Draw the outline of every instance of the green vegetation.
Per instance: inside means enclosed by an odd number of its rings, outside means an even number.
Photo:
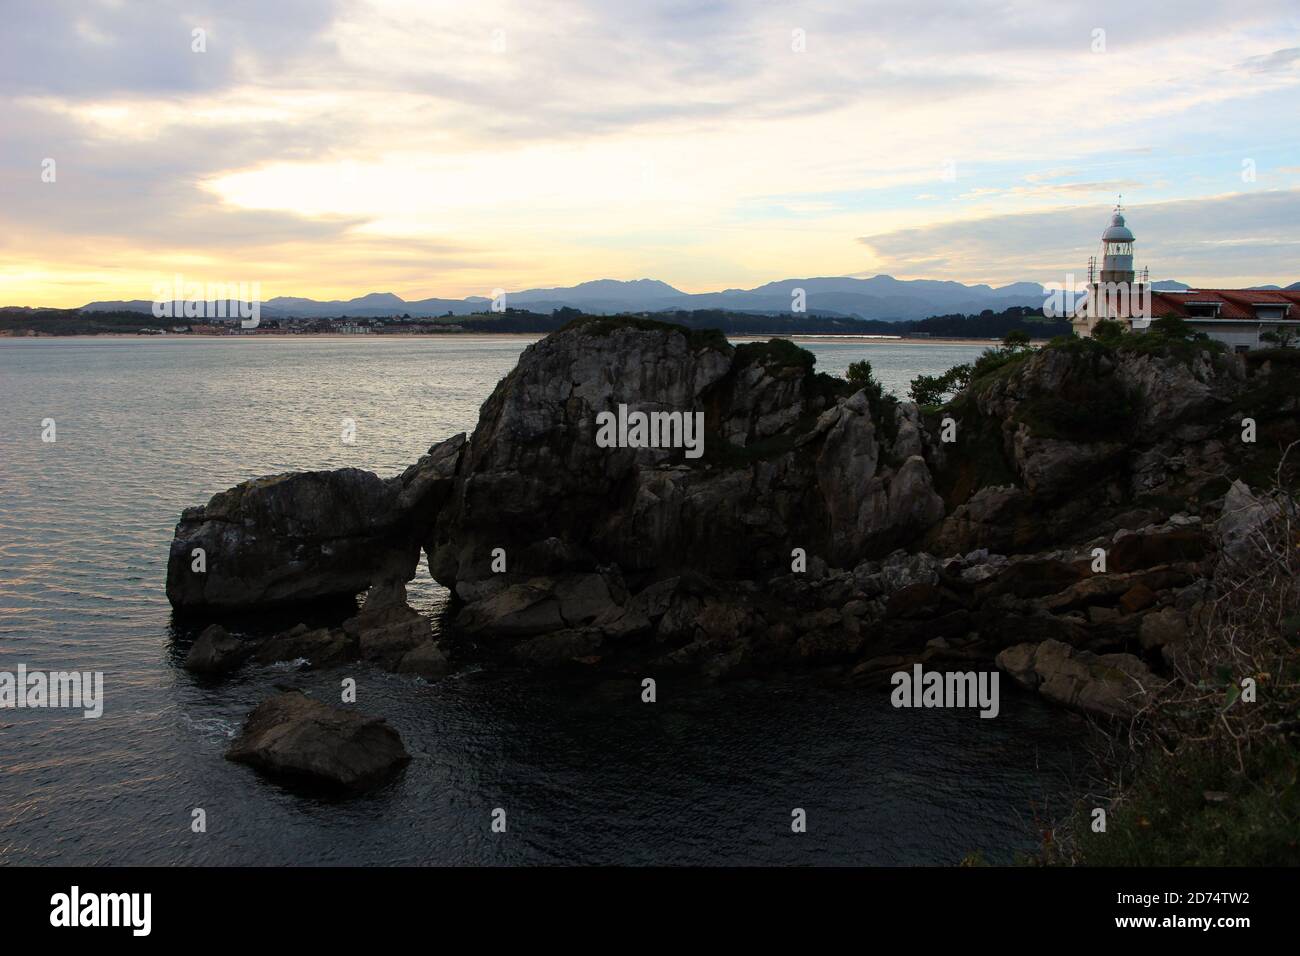
[[[563,330],[577,329],[594,336],[607,336],[620,329],[629,328],[644,331],[672,331],[684,334],[693,349],[712,348],[721,351],[729,351],[731,347],[723,333],[716,329],[693,329],[686,326],[654,320],[645,317],[644,316],[584,316],[573,320],[562,326]]]
[[[1275,344],[1280,349],[1294,349],[1300,344],[1300,340],[1294,327],[1282,326],[1261,334],[1260,340]]]
[[[1114,347],[1122,351],[1140,355],[1156,355],[1169,356],[1188,364],[1201,355],[1212,355],[1226,352],[1226,346],[1211,339],[1206,334],[1195,330],[1182,318],[1175,316],[1167,316],[1153,320],[1149,328],[1142,332],[1123,332],[1116,338]]]
[[[967,363],[956,366],[938,375],[920,375],[913,379],[909,387],[909,393],[912,400],[921,407],[940,407],[947,399],[965,389],[969,383],[973,369],[971,364]]]
[[[56,336],[136,333],[142,330],[170,330],[176,326],[190,326],[194,320],[167,317],[158,318],[147,312],[122,311],[104,312],[83,312],[73,309],[64,310],[48,309],[2,309],[0,313],[0,333],[25,334],[38,331],[43,334]]]
[[[815,356],[811,352],[784,338],[774,338],[764,342],[747,343],[736,346],[735,364],[738,368],[754,364],[775,365],[807,372],[815,366]]]
[[[1037,396],[1021,403],[1017,411],[1017,419],[1026,424],[1035,437],[1080,441],[1117,440],[1126,434],[1135,415],[1133,404],[1128,397],[1094,383],[1071,383],[1071,387],[1062,394]]]
[[[354,317],[350,320],[385,331],[411,334],[458,332],[548,334],[581,319],[630,318],[719,332],[725,335],[864,334],[995,339],[1019,329],[1035,340],[1070,331],[1068,321],[1046,319],[1037,308],[1015,307],[996,314],[989,309],[977,315],[956,314],[916,320],[896,321],[831,315],[778,313],[759,314],[710,309],[636,313],[630,316],[592,316],[567,306],[545,313],[509,307],[502,312],[481,312],[464,315],[447,314],[412,318],[410,314]],[[0,308],[0,333],[59,335],[128,333],[194,323],[181,317],[157,319],[149,311],[83,312],[78,309]],[[331,333],[346,315],[310,318],[263,315],[261,331],[288,328],[300,333]]]
[[[996,340],[1003,339],[1014,330],[1022,332],[1030,339],[1043,340],[1072,332],[1068,319],[1049,319],[1042,314],[1041,308],[1013,307],[997,313],[987,309],[976,315],[955,314],[931,317],[923,320],[893,324],[894,331],[909,334],[921,333],[933,337],[991,339]]]
[[[1231,866],[1296,865],[1300,860],[1300,794],[1296,784],[1300,764],[1295,747],[1279,740],[1255,748],[1239,768],[1221,760],[1204,747],[1185,747],[1178,755],[1154,751],[1133,770],[1133,781],[1108,813],[1106,833],[1091,832],[1091,808],[1079,808],[1070,825],[1079,834],[1070,862],[1099,866]]]
[[[973,364],[960,364],[939,375],[920,375],[913,379],[909,387],[910,398],[920,406],[932,408],[941,405],[979,379],[985,379],[1001,369],[1010,369],[1034,352],[1029,334],[1020,330],[1014,330],[1006,334],[1000,347],[985,350]]]
[[[1267,362],[1291,366],[1300,366],[1300,348],[1277,348],[1253,350],[1246,354],[1246,361],[1249,366],[1257,368]]]
[[[850,364],[845,374],[845,378],[854,391],[861,390],[865,392],[872,419],[890,441],[897,437],[897,398],[885,391],[883,385],[875,379],[870,362],[863,360]]]
[[[969,379],[972,383],[985,379],[1004,369],[1008,371],[1028,358],[1034,351],[1027,336],[1022,333],[1008,333],[1000,347],[986,350],[978,357],[972,367]]]

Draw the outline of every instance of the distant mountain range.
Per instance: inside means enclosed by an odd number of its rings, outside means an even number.
[[[694,294],[685,293],[659,280],[592,280],[575,286],[507,292],[504,302],[508,308],[548,313],[565,306],[591,314],[717,309],[758,314],[790,314],[797,289],[803,289],[804,309],[809,315],[891,320],[918,319],[941,314],[999,311],[1012,306],[1041,306],[1044,294],[1040,284],[1025,282],[999,287],[927,280],[901,280],[882,275],[868,279],[846,278],[787,279],[753,288]],[[423,318],[486,312],[492,301],[488,297],[472,296],[461,299],[432,298],[408,301],[392,293],[373,293],[353,299],[325,301],[299,297],[275,297],[262,302],[261,313],[264,317],[370,317],[400,315]],[[90,302],[81,311],[151,311],[153,302],[146,300]]]
[[[868,278],[829,277],[780,280],[753,288],[690,294],[657,280],[592,280],[575,286],[507,292],[505,304],[510,308],[543,313],[566,307],[593,314],[718,309],[756,314],[790,314],[798,288],[803,290],[805,312],[810,315],[899,321],[953,314],[973,314],[988,310],[999,311],[1015,306],[1042,306],[1044,287],[1035,282],[1018,282],[998,287],[931,280],[900,280],[884,274]],[[323,301],[300,297],[274,297],[262,303],[261,314],[267,318],[371,317],[406,315],[417,318],[480,313],[489,309],[491,298],[476,295],[460,299],[431,298],[409,301],[391,293],[371,293],[354,299]],[[153,303],[148,300],[90,302],[81,311],[151,311]],[[1157,290],[1185,290],[1191,287],[1171,279],[1153,283]],[[1300,282],[1286,288],[1300,290]]]

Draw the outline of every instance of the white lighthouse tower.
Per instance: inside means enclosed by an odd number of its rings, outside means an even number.
[[[1133,254],[1135,238],[1128,226],[1122,212],[1122,205],[1117,203],[1110,224],[1102,234],[1101,245],[1101,265],[1099,279],[1103,282],[1121,282],[1132,283],[1135,277],[1133,263]]]
[[[1102,234],[1100,256],[1091,258],[1089,262],[1086,306],[1073,318],[1077,334],[1088,338],[1099,320],[1121,321],[1131,329],[1144,329],[1150,322],[1150,286],[1145,269],[1139,277],[1133,264],[1135,240],[1123,214],[1122,202],[1117,202],[1109,224]]]

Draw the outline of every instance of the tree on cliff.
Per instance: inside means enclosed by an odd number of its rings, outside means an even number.
[[[883,423],[887,431],[894,422],[894,411],[898,400],[892,395],[886,392],[882,384],[875,379],[870,361],[862,360],[850,364],[844,376],[854,388],[865,391],[870,409],[874,420]]]

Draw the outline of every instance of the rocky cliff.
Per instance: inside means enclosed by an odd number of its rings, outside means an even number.
[[[1296,394],[1286,356],[1166,355],[1080,343],[1005,357],[942,409],[919,409],[815,372],[811,354],[783,341],[733,347],[720,336],[637,319],[583,320],[530,346],[483,406],[474,435],[441,443],[402,476],[387,480],[352,470],[283,476],[246,483],[181,516],[169,563],[168,595],[177,611],[209,613],[309,601],[410,579],[423,546],[433,576],[456,596],[446,634],[475,636],[480,647],[527,664],[637,660],[725,675],[796,664],[826,665],[866,681],[912,660],[998,660],[1020,682],[1072,705],[1119,714],[1131,706],[1115,694],[1070,683],[1111,679],[1137,688],[1196,614],[1221,543],[1213,528],[1234,479],[1246,495],[1276,466],[1278,445],[1297,437]],[[598,442],[601,417],[658,415],[664,441]],[[701,425],[702,448],[683,447],[679,423]],[[192,570],[194,548],[207,553],[207,571]],[[1243,441],[1245,417],[1255,420],[1254,442]]]

